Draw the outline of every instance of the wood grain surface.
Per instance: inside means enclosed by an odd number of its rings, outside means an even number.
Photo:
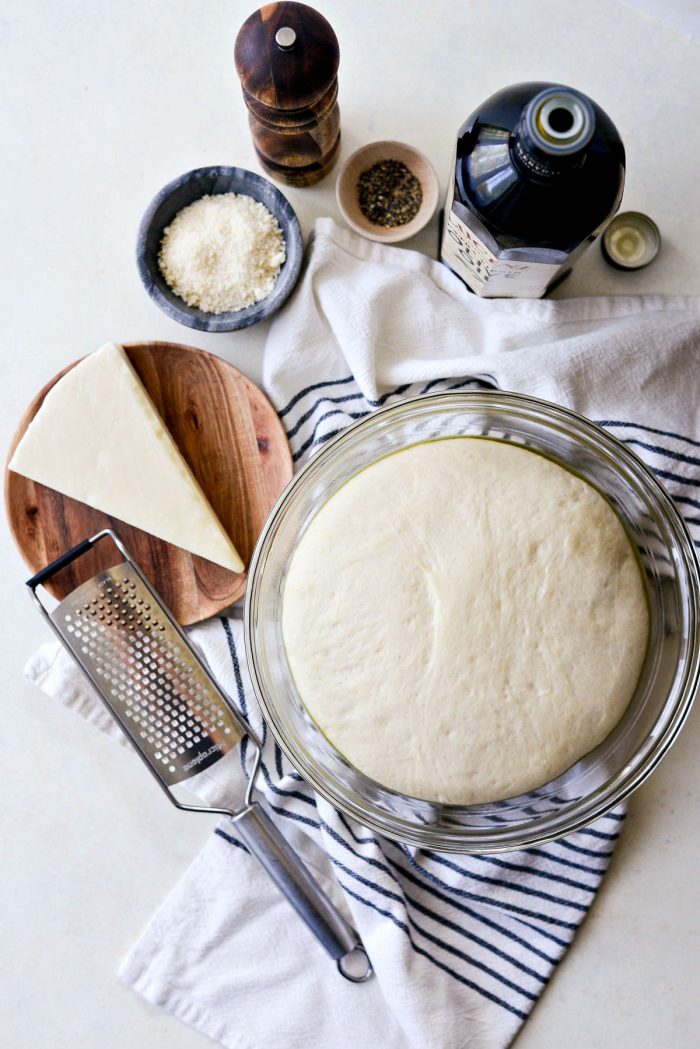
[[[293,473],[288,441],[276,413],[264,394],[232,365],[205,351],[173,343],[147,342],[124,344],[125,351],[178,446],[246,564],[270,510]],[[90,535],[108,526],[114,529],[180,623],[187,626],[224,610],[245,593],[246,575],[234,573],[7,469],[5,475],[6,509],[11,532],[32,574]],[[47,588],[59,600],[93,575],[120,560],[112,544],[104,542],[52,578]],[[9,452],[8,459],[52,386],[73,366],[75,362],[52,379],[35,398],[22,417]]]
[[[340,137],[340,114],[337,100],[339,52],[338,40],[331,25],[320,13],[307,5],[294,2],[278,2],[265,5],[251,15],[242,26],[237,36],[234,51],[235,62],[249,116],[249,125],[257,154],[266,171],[279,181],[298,186],[311,185],[329,173],[338,155]],[[276,34],[280,28],[292,29],[297,36],[293,44],[288,50],[277,45]]]

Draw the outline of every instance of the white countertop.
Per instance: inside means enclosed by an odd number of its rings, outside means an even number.
[[[119,5],[101,0],[8,0],[0,18],[0,75],[3,85],[2,129],[3,335],[0,363],[2,446],[6,447],[24,407],[42,384],[66,363],[108,340],[171,339],[213,350],[259,380],[265,325],[238,334],[205,336],[182,328],[162,315],[141,289],[133,257],[138,219],[153,194],[172,177],[197,166],[227,163],[258,170],[231,55],[236,32],[255,4],[238,0],[124,0]],[[204,842],[213,820],[178,813],[163,801],[136,760],[22,681],[22,664],[47,634],[22,588],[27,574],[2,522],[2,748],[5,785],[0,873],[0,932],[6,960],[0,985],[2,1043],[17,1049],[123,1049],[124,1045],[194,1049],[208,1040],[145,1003],[118,983],[114,971],[145,922]],[[478,102],[506,83],[530,79],[559,80],[587,91],[614,117],[628,149],[628,182],[623,205],[654,216],[665,238],[655,265],[632,276],[609,270],[595,247],[556,295],[647,292],[698,294],[700,211],[698,207],[700,52],[691,38],[698,11],[676,1],[670,28],[649,15],[659,4],[570,0],[380,0],[318,0],[339,36],[343,157],[366,141],[390,137],[414,143],[432,159],[444,186],[458,127]],[[518,1049],[690,1048],[700,1044],[700,934],[696,886],[700,860],[700,711],[695,711],[671,755],[635,797],[611,870],[581,933],[517,1042]],[[316,215],[336,215],[333,174],[316,187],[286,191],[307,234]],[[407,246],[435,254],[435,221]],[[683,33],[684,9],[693,25]]]

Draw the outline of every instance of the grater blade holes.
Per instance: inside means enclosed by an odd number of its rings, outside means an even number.
[[[165,777],[177,773],[181,761],[180,778],[193,768],[189,755],[226,750],[233,741],[222,742],[234,732],[197,664],[193,664],[189,653],[164,619],[157,603],[144,597],[132,579],[115,577],[112,585],[102,585],[97,593],[87,593],[73,604],[69,613],[60,613],[60,628],[73,650],[83,652],[99,687],[119,718],[129,725],[150,762],[157,763]],[[126,570],[119,565],[115,573]]]

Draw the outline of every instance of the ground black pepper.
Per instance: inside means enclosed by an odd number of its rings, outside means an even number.
[[[357,185],[358,201],[361,210],[367,219],[374,224],[384,227],[392,227],[402,225],[412,220],[416,215],[422,202],[422,191],[419,181],[401,161],[388,159],[377,162],[359,176]]]

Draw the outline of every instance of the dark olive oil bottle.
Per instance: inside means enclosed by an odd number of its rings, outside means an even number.
[[[609,116],[583,93],[562,85],[535,82],[514,85],[494,94],[466,121],[459,132],[455,162],[446,199],[440,257],[474,292],[483,297],[540,297],[569,272],[575,259],[592,243],[620,205],[624,183],[625,153],[621,139]]]

